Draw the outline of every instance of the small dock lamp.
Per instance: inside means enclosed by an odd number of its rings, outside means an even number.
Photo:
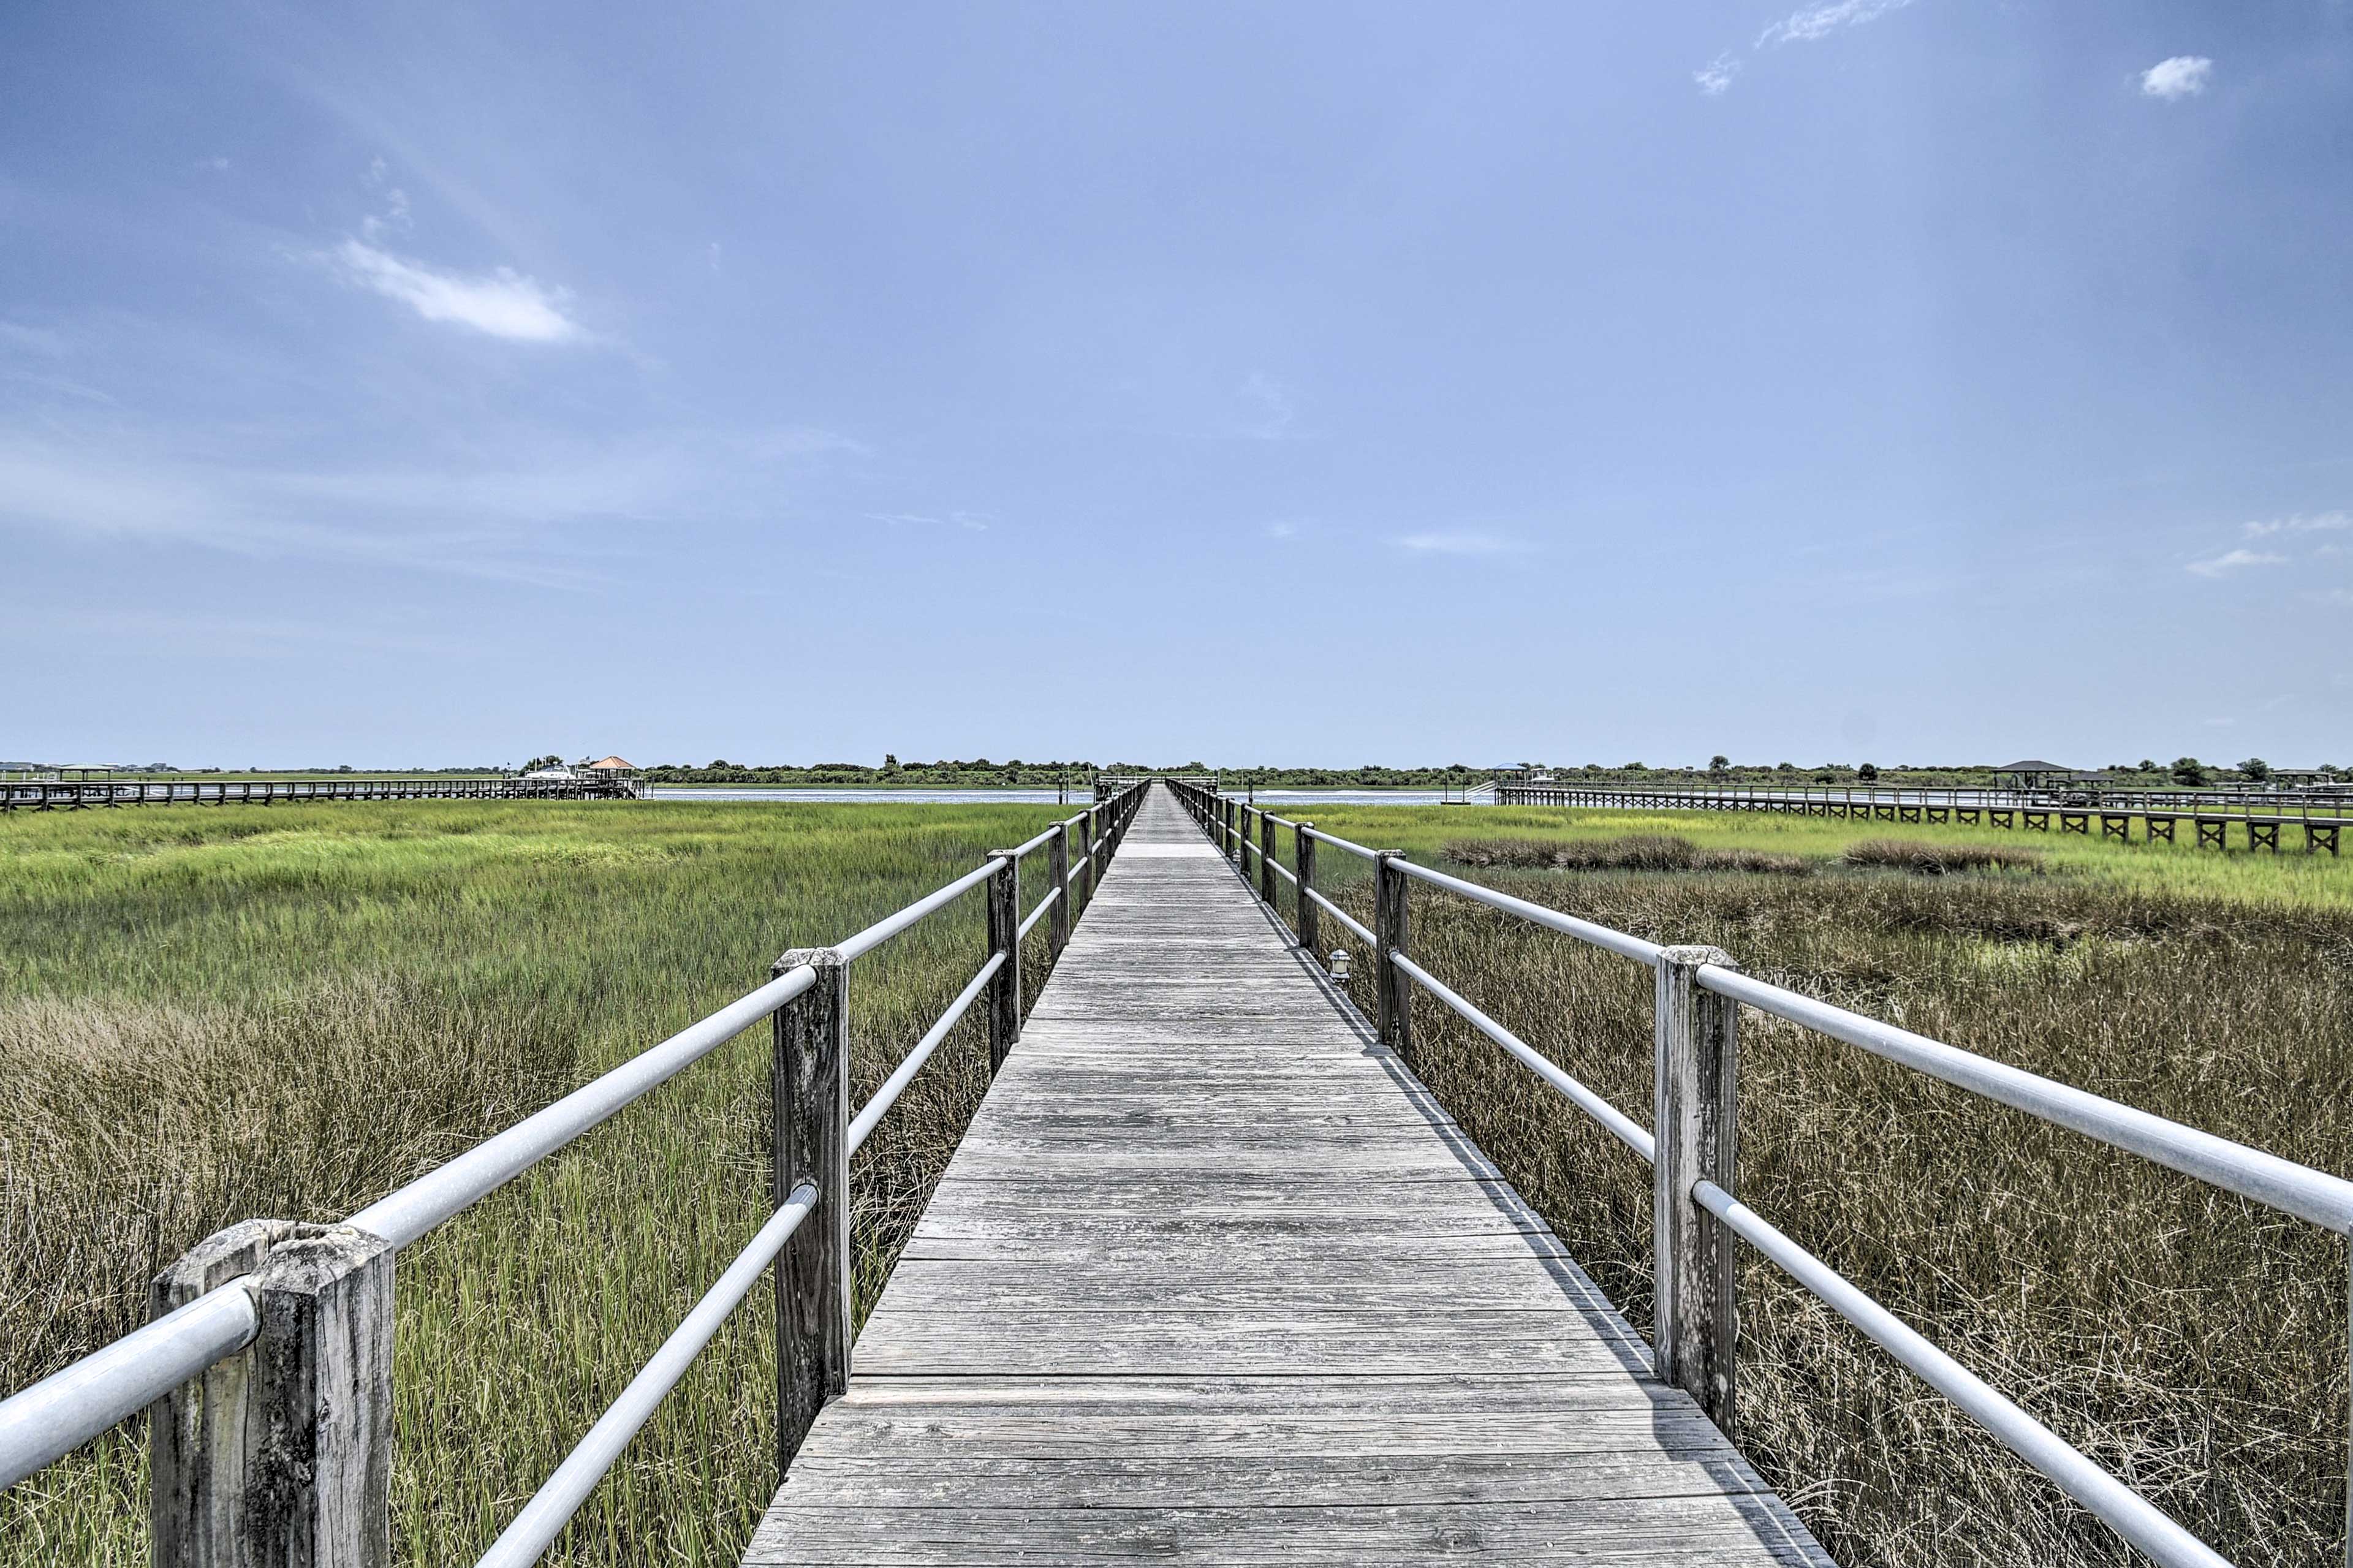
[[[1350,977],[1351,957],[1345,949],[1335,949],[1329,954],[1328,970],[1331,978],[1336,981],[1345,982]]]

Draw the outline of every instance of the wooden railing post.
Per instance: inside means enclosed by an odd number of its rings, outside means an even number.
[[[385,1239],[353,1228],[265,1219],[242,1222],[213,1236],[155,1278],[150,1290],[151,1315],[158,1318],[239,1277],[251,1275],[260,1326],[256,1341],[159,1401],[149,1423],[151,1559],[160,1568],[388,1568],[393,1376],[393,1248]]]
[[[1681,946],[1663,949],[1657,966],[1654,1021],[1654,1353],[1657,1375],[1691,1394],[1712,1420],[1729,1436],[1734,1427],[1736,1313],[1734,1234],[1694,1201],[1694,1187],[1703,1179],[1736,1192],[1737,1004],[1698,987],[1696,974],[1703,965],[1736,969],[1729,956],[1712,946]]]
[[[1005,958],[988,986],[989,1054],[991,1077],[999,1071],[1019,1037],[1021,984],[1018,926],[1018,865],[1012,851],[991,852],[997,866],[987,884],[987,935],[989,952]]]
[[[1277,878],[1274,857],[1276,827],[1272,814],[1261,811],[1259,815],[1260,831],[1260,849],[1259,885],[1261,900],[1271,908],[1275,905]]]
[[[1407,950],[1409,929],[1406,877],[1394,864],[1406,857],[1396,851],[1379,851],[1376,859],[1376,910],[1377,1024],[1379,1040],[1393,1050],[1403,1052],[1410,1047],[1409,977],[1394,962],[1395,955]]]
[[[823,1406],[847,1391],[852,1341],[849,1272],[848,1157],[848,964],[833,949],[799,949],[784,953],[773,970],[779,976],[805,963],[815,967],[817,983],[774,1015],[772,1203],[780,1206],[803,1182],[816,1188],[817,1202],[777,1258],[776,1268],[779,1476],[785,1472]]]
[[[1071,926],[1071,886],[1069,863],[1067,829],[1058,826],[1048,841],[1049,872],[1054,902],[1048,917],[1050,956],[1057,960],[1069,942]]]
[[[1320,910],[1309,894],[1314,884],[1315,853],[1312,834],[1313,823],[1302,821],[1294,826],[1295,868],[1298,883],[1296,931],[1300,943],[1320,965],[1324,957],[1320,946]]]

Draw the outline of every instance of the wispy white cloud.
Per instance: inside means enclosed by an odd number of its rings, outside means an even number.
[[[1472,531],[1441,531],[1419,533],[1402,537],[1395,542],[1401,549],[1419,553],[1465,555],[1483,555],[1513,552],[1522,548],[1515,542],[1490,533]]]
[[[1289,437],[1296,418],[1296,402],[1289,388],[1261,370],[1250,374],[1238,394],[1245,412],[1239,422],[1238,433],[1250,439],[1279,440]]]
[[[0,320],[0,348],[38,354],[48,357],[62,357],[68,351],[68,342],[62,335],[51,330]]]
[[[1759,49],[1796,42],[1814,41],[1842,29],[1872,22],[1886,13],[1907,6],[1913,0],[1832,0],[1829,3],[1807,6],[1764,28],[1755,45]]]
[[[395,187],[386,193],[385,211],[381,214],[371,214],[362,219],[362,235],[372,243],[380,241],[389,235],[407,231],[412,223],[408,200],[405,192]]]
[[[1913,0],[1828,0],[1803,7],[1764,27],[1751,47],[1757,52],[1792,43],[1816,41],[1839,31],[1873,21],[1886,13],[1910,5]],[[1720,97],[1730,89],[1745,63],[1736,51],[1726,50],[1691,74],[1694,81],[1704,97]]]
[[[1706,65],[1693,73],[1693,79],[1704,95],[1714,97],[1721,95],[1729,89],[1743,63],[1736,55],[1726,52],[1719,55]]]
[[[2295,514],[2280,519],[2245,522],[2242,527],[2248,538],[2266,538],[2284,535],[2353,531],[2353,515],[2341,510],[2313,515]]]
[[[875,448],[866,443],[839,432],[812,426],[796,426],[779,427],[729,440],[743,456],[754,461],[768,461],[839,452],[857,456],[871,456]]]
[[[357,239],[346,239],[332,254],[332,259],[349,280],[411,308],[425,321],[461,325],[505,340],[553,343],[582,338],[585,331],[565,312],[569,293],[503,267],[489,274],[470,276],[441,271]]]
[[[2169,101],[2204,93],[2211,74],[2213,62],[2209,57],[2178,56],[2161,61],[2143,73],[2141,86],[2144,94]]]
[[[2187,570],[2195,574],[2211,578],[2219,578],[2245,568],[2285,563],[2287,557],[2277,553],[2234,548],[2217,556],[2188,563]]]
[[[1298,525],[1293,522],[1280,521],[1270,523],[1265,530],[1267,537],[1277,540],[1288,540],[1297,537],[1300,531]]]
[[[683,530],[717,520],[741,521],[772,516],[780,479],[840,444],[822,432],[736,434],[688,429],[587,445],[515,430],[494,443],[502,456],[489,465],[453,452],[421,454],[380,465],[287,464],[222,458],[253,432],[139,437],[111,418],[64,426],[53,409],[50,429],[38,437],[0,432],[0,528],[37,529],[85,540],[136,539],[258,557],[359,561],[436,573],[577,590],[606,584],[615,559],[638,552],[649,522]]]
[[[867,519],[893,525],[908,525],[958,528],[970,531],[986,531],[990,524],[987,514],[962,510],[952,510],[943,515],[903,513],[867,513]]]

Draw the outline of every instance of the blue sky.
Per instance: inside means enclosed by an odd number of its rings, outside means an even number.
[[[638,760],[1063,757],[1355,762],[2137,759],[2353,761],[2353,15],[2348,0],[1414,6],[591,5],[484,7],[16,4],[0,26],[0,755],[390,765],[618,751]]]

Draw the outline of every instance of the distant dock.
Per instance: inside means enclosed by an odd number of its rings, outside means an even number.
[[[41,779],[0,781],[0,813],[176,805],[227,805],[425,799],[644,799],[647,787],[634,778],[533,779],[506,776],[281,779]]]

